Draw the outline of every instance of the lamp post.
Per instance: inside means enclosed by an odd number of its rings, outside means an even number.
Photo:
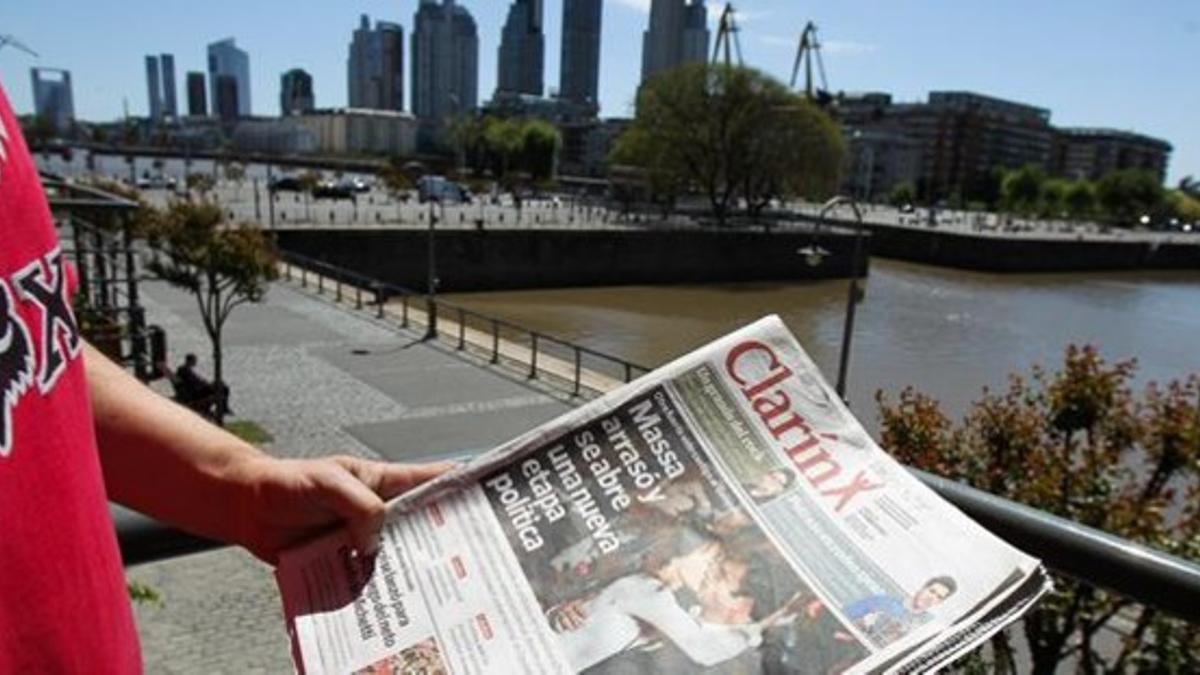
[[[437,340],[437,316],[436,293],[437,280],[435,264],[435,225],[437,218],[435,210],[435,203],[439,200],[431,200],[429,208],[427,248],[427,329],[424,338],[428,340]]]
[[[839,397],[846,401],[845,391],[855,316],[856,305],[861,301],[863,293],[859,283],[861,264],[863,237],[865,229],[862,214],[856,202],[851,197],[839,196],[831,199],[822,206],[818,216],[818,225],[823,222],[829,212],[841,206],[849,206],[855,215],[855,229],[851,267],[851,277],[848,289],[848,296],[839,361],[838,375],[835,390]]]

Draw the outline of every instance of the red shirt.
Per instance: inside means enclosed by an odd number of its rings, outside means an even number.
[[[138,643],[101,473],[84,370],[81,337],[72,312],[67,267],[37,174],[4,91],[0,88],[0,673],[21,672],[129,673],[141,671]]]

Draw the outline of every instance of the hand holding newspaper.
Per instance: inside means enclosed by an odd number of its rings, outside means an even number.
[[[330,535],[283,554],[277,574],[297,666],[305,673],[597,673],[620,672],[918,672],[945,665],[1021,615],[1050,585],[1039,562],[999,540],[929,490],[876,446],[779,320],[769,316],[513,440],[391,503],[381,552],[371,561],[353,556],[342,535]]]

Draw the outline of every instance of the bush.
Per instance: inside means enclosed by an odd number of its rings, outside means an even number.
[[[899,461],[1192,560],[1200,560],[1200,375],[1162,386],[1151,383],[1138,395],[1131,388],[1136,362],[1107,363],[1093,347],[1069,347],[1060,371],[1052,373],[1035,367],[1030,378],[1013,376],[1003,391],[986,390],[959,424],[947,419],[934,399],[908,387],[896,399],[877,393],[882,419],[882,443]],[[1017,669],[1010,635],[1003,633],[994,639],[987,658],[977,656],[973,666],[983,665],[1005,672],[1053,673],[1063,661],[1072,660],[1082,672],[1124,672],[1131,669],[1175,672],[1200,670],[1200,626],[1189,625],[1085,583],[1059,578],[1055,590],[1020,623],[1030,650],[1031,663]],[[1101,654],[1095,641],[1102,628],[1111,628],[1118,615],[1133,625],[1121,646]]]

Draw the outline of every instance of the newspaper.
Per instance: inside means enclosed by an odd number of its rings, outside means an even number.
[[[1041,563],[993,536],[926,488],[873,442],[777,317],[767,317],[519,437],[390,503],[381,552],[369,560],[355,554],[344,535],[333,534],[283,554],[277,572],[297,668],[306,673],[416,673],[847,672],[915,672],[938,668],[977,645],[1031,605],[1050,585]]]

